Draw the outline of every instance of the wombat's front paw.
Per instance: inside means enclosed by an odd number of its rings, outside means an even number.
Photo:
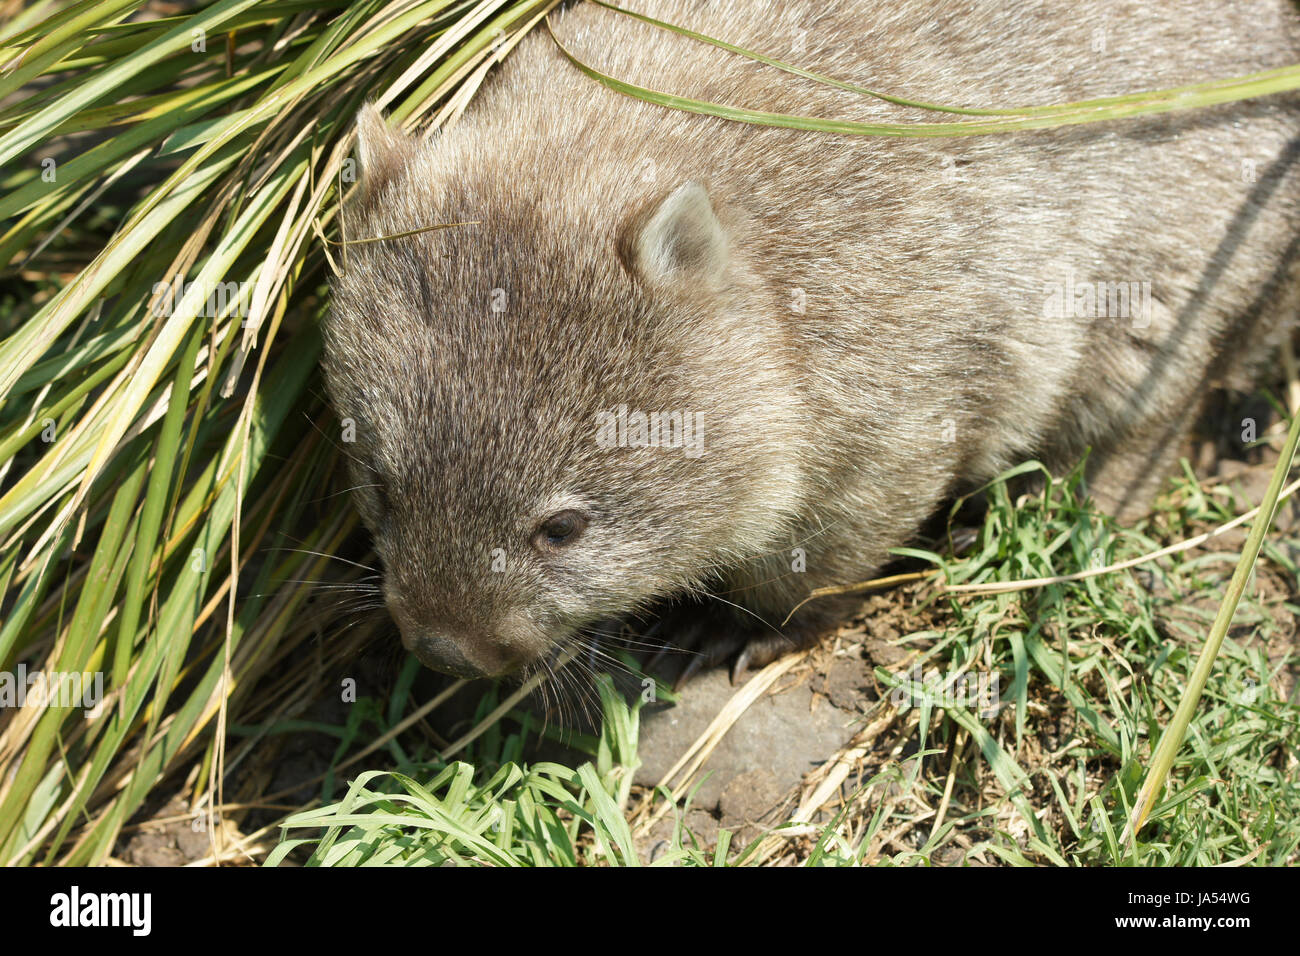
[[[747,670],[761,668],[784,655],[815,643],[816,637],[802,642],[782,633],[758,633],[753,630],[736,630],[731,633],[708,639],[688,660],[684,669],[674,683],[674,689],[680,689],[703,668],[730,662],[730,680],[733,685],[738,683]]]
[[[672,644],[657,651],[645,667],[649,671],[675,650],[688,656],[672,684],[678,690],[702,670],[729,662],[731,684],[738,683],[747,670],[759,669],[788,653],[812,646],[836,623],[826,614],[802,615],[783,627],[778,623],[769,623],[746,615],[742,618],[727,605],[717,609],[694,601],[673,606],[665,612],[653,630],[663,640]]]

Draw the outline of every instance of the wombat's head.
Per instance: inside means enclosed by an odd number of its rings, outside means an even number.
[[[384,566],[384,597],[405,643],[427,666],[465,676],[500,675],[541,664],[595,622],[639,609],[652,599],[706,584],[718,569],[765,550],[783,529],[799,487],[797,439],[802,427],[781,318],[748,264],[725,211],[699,182],[684,178],[655,188],[634,170],[586,168],[577,156],[530,156],[469,123],[428,142],[393,133],[370,108],[359,118],[360,189],[346,213],[348,246],[335,284],[324,359],[328,387],[340,418],[357,502]],[[464,224],[369,242],[442,223]]]

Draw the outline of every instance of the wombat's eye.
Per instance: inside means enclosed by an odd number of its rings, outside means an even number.
[[[539,548],[554,549],[568,545],[580,537],[587,524],[585,516],[575,510],[566,510],[557,513],[544,520],[533,537],[534,542]]]

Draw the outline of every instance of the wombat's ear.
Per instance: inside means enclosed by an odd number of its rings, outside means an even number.
[[[357,155],[359,166],[359,178],[364,194],[370,195],[380,185],[392,177],[407,161],[414,150],[416,140],[404,132],[390,128],[377,108],[370,102],[361,107],[356,119],[357,145]]]
[[[634,273],[653,285],[690,281],[714,286],[720,280],[728,260],[728,245],[726,232],[715,213],[707,191],[699,182],[688,181],[631,223],[631,227],[623,238],[622,255]]]

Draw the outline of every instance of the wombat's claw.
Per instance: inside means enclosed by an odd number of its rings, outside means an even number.
[[[704,669],[728,663],[730,680],[733,686],[739,684],[748,670],[761,668],[783,655],[808,644],[815,635],[798,628],[789,634],[781,634],[769,628],[760,633],[756,627],[738,627],[733,619],[693,608],[688,614],[675,619],[678,626],[666,625],[663,632],[673,634],[673,646],[663,646],[655,651],[642,670],[650,674],[670,653],[685,654],[687,659],[681,672],[673,682],[673,690],[679,690]]]
[[[674,682],[673,687],[674,692],[679,691],[704,667],[707,660],[706,656],[701,653],[695,653],[688,661],[686,666]]]
[[[680,676],[674,684],[675,688],[680,687],[685,681],[687,675],[696,673],[703,664],[695,662],[710,663],[697,648],[707,645],[706,626],[697,619],[690,621],[676,630],[671,643],[665,642],[653,652],[642,668],[643,673],[649,674],[655,671],[668,655],[691,655],[686,674]],[[670,627],[664,627],[664,619],[660,618],[645,635],[661,629],[671,633],[674,629]]]
[[[739,684],[748,670],[761,668],[796,647],[796,643],[779,634],[754,637],[736,636],[717,639],[709,645],[705,652],[695,652],[674,684],[674,690],[679,690],[702,669],[731,660],[729,672],[730,683],[734,686]]]
[[[780,634],[770,634],[751,638],[746,642],[734,659],[730,673],[732,686],[738,684],[747,670],[758,670],[787,653],[794,651],[801,646],[797,641]]]
[[[741,678],[750,667],[753,656],[752,649],[755,643],[751,641],[742,648],[733,661],[730,671],[730,683],[734,686],[738,684]]]
[[[733,653],[742,649],[743,640],[735,637],[719,637],[707,642],[702,650],[689,646],[689,644],[698,644],[703,638],[703,628],[691,635],[695,640],[688,643],[686,651],[690,656],[683,671],[674,682],[673,687],[675,691],[679,690],[704,668],[714,666],[723,662]]]
[[[666,645],[654,651],[641,668],[642,672],[648,674],[653,672],[663,661],[668,652],[674,649]]]

